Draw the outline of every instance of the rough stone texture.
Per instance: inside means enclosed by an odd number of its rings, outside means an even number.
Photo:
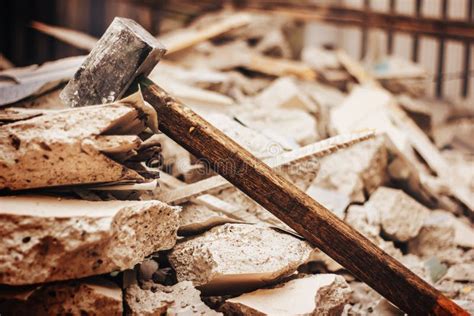
[[[405,314],[387,300],[385,298],[381,298],[373,308],[372,310],[372,314],[379,316],[401,316],[405,315]]]
[[[147,259],[140,263],[139,265],[138,272],[138,276],[141,281],[148,281],[152,279],[154,273],[159,269],[159,265],[158,262],[152,259]]]
[[[285,233],[280,233],[273,229],[257,225],[239,224],[226,224],[215,227],[202,235],[187,239],[180,242],[173,248],[169,256],[170,263],[177,273],[178,281],[190,280],[197,286],[204,286],[202,290],[211,290],[217,288],[224,290],[234,290],[236,286],[249,284],[251,288],[255,285],[261,285],[292,273],[308,259],[312,249],[309,244]]]
[[[113,160],[103,153],[104,145],[109,153],[124,151],[124,144],[130,150],[137,150],[142,141],[137,137],[127,138],[123,135],[138,135],[147,125],[143,109],[137,109],[144,104],[133,103],[129,99],[127,104],[118,102],[113,104],[89,107],[85,109],[74,109],[46,112],[36,117],[0,126],[0,189],[8,189],[12,190],[54,186],[123,181],[135,181],[142,182],[146,179],[135,171]],[[121,140],[114,143],[114,137]],[[108,136],[104,138],[105,132]]]
[[[112,102],[121,97],[135,78],[141,75],[147,76],[167,50],[161,44],[135,21],[124,18],[115,18],[109,27],[71,80],[61,93],[61,98],[64,102],[72,107]]]
[[[380,216],[382,228],[385,234],[394,240],[404,242],[409,240],[417,236],[422,226],[425,219],[429,213],[428,209],[402,191],[385,187],[380,187],[372,194],[368,202],[366,203],[367,207],[371,207],[380,212]]]
[[[335,190],[331,190],[323,188],[313,185],[311,185],[306,192],[310,196],[334,213],[335,215],[341,219],[344,219],[345,212],[350,203],[350,198],[345,194],[339,192]]]
[[[178,231],[178,236],[190,236],[200,234],[207,231],[212,228],[227,223],[241,223],[244,221],[236,219],[233,213],[230,217],[220,212],[212,210],[202,205],[197,205],[191,202],[182,205],[182,210],[180,213],[180,225]]]
[[[106,273],[133,267],[137,263],[143,261],[144,257],[158,250],[170,249],[175,244],[178,225],[178,208],[169,206],[159,201],[105,201],[95,202],[79,200],[70,200],[41,196],[12,196],[8,197],[0,197],[0,219],[2,223],[0,253],[0,284],[18,285],[70,279]]]
[[[351,305],[347,305],[343,315],[370,315],[383,298],[376,292],[364,283],[360,282],[351,282],[350,285],[352,292],[349,301]]]
[[[213,218],[218,217],[226,217],[223,213],[215,211],[205,206],[193,203],[194,202],[189,202],[182,205],[182,209],[179,215],[180,227],[185,227],[197,223],[203,223]]]
[[[241,211],[236,212],[232,214],[243,221],[250,223],[263,223],[280,227],[289,227],[271,213],[250,198],[239,190],[235,188],[229,188],[222,191],[218,194],[216,196],[230,203],[235,205],[239,205]]]
[[[408,245],[410,252],[423,257],[428,257],[438,255],[442,252],[448,251],[453,247],[455,247],[455,242],[454,238],[455,234],[455,228],[451,220],[452,214],[442,211],[437,210],[430,213],[430,214],[425,220],[418,236],[410,241]]]
[[[289,281],[272,289],[261,289],[227,300],[222,307],[222,311],[228,314],[237,315],[340,315],[351,293],[351,289],[342,276],[331,274],[321,274],[319,275],[312,275]]]
[[[270,110],[263,108],[255,108],[255,104],[250,106],[240,107],[234,111],[235,117],[246,126],[262,133],[272,138],[277,138],[284,143],[292,142],[289,145],[295,144],[304,145],[312,143],[316,141],[320,138],[317,132],[317,125],[315,117],[303,110],[299,109],[284,109],[278,108]]]
[[[380,214],[372,208],[361,205],[351,205],[348,209],[346,214],[345,221],[355,229],[365,236],[373,241],[380,237],[379,236],[381,231],[380,222]]]
[[[365,141],[327,156],[320,160],[320,170],[318,175],[311,185],[329,190],[336,191],[347,196],[353,202],[361,202],[365,201],[364,193],[370,194],[379,186],[384,183],[386,174],[385,170],[387,165],[387,152],[382,136],[377,138]],[[337,204],[336,200],[333,204]]]
[[[366,205],[352,205],[348,208],[345,220],[347,223],[357,230],[390,255],[396,258],[401,258],[402,254],[400,250],[396,248],[393,242],[384,240],[380,235],[381,232],[380,215],[375,209]]]
[[[292,148],[289,148],[279,140],[272,139],[265,135],[240,124],[227,115],[217,113],[213,113],[205,116],[205,119],[239,144],[257,157],[261,159],[272,157],[280,154]]]
[[[116,284],[101,278],[95,278],[86,280],[78,280],[44,285],[33,288],[17,288],[6,291],[1,291],[0,296],[0,313],[3,315],[115,315],[119,316],[123,314],[122,291]]]
[[[469,282],[473,283],[474,281],[474,262],[469,262],[471,263],[466,263],[458,264],[454,265],[449,268],[445,277],[445,279],[450,280],[464,282]]]
[[[144,290],[135,284],[130,286],[126,289],[124,298],[127,306],[126,315],[138,316],[159,315],[223,315],[211,309],[201,301],[200,292],[195,289],[191,281],[184,281],[171,286],[156,285],[150,290]]]

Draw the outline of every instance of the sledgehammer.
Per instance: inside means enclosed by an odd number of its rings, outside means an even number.
[[[324,207],[263,163],[220,131],[145,77],[152,70],[166,50],[160,43],[138,24],[131,20],[122,18],[116,18],[91,52],[83,64],[61,93],[61,98],[70,106],[77,107],[114,101],[122,96],[132,83],[139,84],[145,100],[155,108],[159,118],[160,130],[197,157],[206,160],[214,170],[328,255],[405,312],[414,315],[467,315],[469,314],[383,251]],[[228,168],[229,162],[233,163],[233,168]]]

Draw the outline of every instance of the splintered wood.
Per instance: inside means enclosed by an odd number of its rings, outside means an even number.
[[[303,38],[304,24],[278,16],[223,11],[200,16],[187,25],[156,37],[165,47],[154,46],[156,38],[143,33],[136,43],[128,43],[141,28],[137,25],[127,30],[113,48],[128,56],[121,73],[104,68],[98,88],[90,87],[92,75],[84,74],[79,88],[73,80],[62,96],[75,104],[94,97],[94,105],[70,109],[59,97],[62,86],[71,78],[87,57],[77,56],[17,69],[0,54],[0,221],[2,225],[0,251],[0,315],[102,314],[121,315],[371,315],[421,314],[436,307],[432,314],[461,314],[466,313],[448,299],[474,314],[474,171],[473,149],[474,110],[464,102],[430,101],[422,86],[427,74],[421,66],[394,56],[377,56],[371,52],[364,66],[343,51],[308,45]],[[116,101],[137,75],[150,73],[149,78],[164,88],[165,104],[186,104],[219,131],[263,162],[266,169],[254,166],[258,171],[274,172],[306,193],[307,204],[316,200],[343,221],[383,251],[380,261],[396,259],[413,272],[405,282],[393,281],[390,273],[368,264],[363,270],[379,271],[374,289],[403,294],[394,301],[405,310],[401,311],[359,279],[325,253],[340,252],[337,235],[329,249],[314,247],[304,230],[313,226],[319,239],[327,235],[325,223],[313,223],[309,215],[301,219],[304,238],[274,214],[298,214],[300,199],[287,203],[287,209],[272,213],[212,169],[211,165],[224,174],[246,174],[239,149],[217,163],[201,158],[160,132],[172,128],[162,119],[146,85]],[[99,57],[110,46],[96,38],[76,30],[33,22],[34,29]],[[429,300],[434,296],[416,296],[409,286],[415,275],[440,292],[436,302]],[[120,82],[120,91],[111,91],[111,99],[103,99],[94,94],[103,86]],[[355,247],[346,257],[355,262],[368,262]],[[281,193],[266,190],[265,197],[269,206]],[[191,126],[185,133],[195,136],[203,126]],[[152,70],[150,66],[164,54],[162,62]],[[133,55],[137,44],[144,55]],[[141,58],[150,60],[137,70]],[[219,149],[202,147],[208,153]],[[114,23],[127,23],[125,19],[117,19]]]

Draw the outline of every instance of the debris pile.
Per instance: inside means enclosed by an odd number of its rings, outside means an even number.
[[[392,315],[401,313],[398,309],[215,172],[206,161],[199,160],[159,131],[160,116],[138,91],[120,100],[103,100],[104,104],[75,108],[65,107],[58,94],[85,58],[80,56],[22,69],[11,68],[0,72],[0,220],[2,224],[0,251],[0,314],[36,314],[191,315]],[[296,35],[304,29],[289,18],[224,12],[206,14],[184,28],[159,37],[169,52],[148,77],[327,208],[404,265],[467,310],[474,312],[474,171],[472,131],[474,127],[474,111],[464,104],[430,100],[419,85],[407,85],[407,81],[426,75],[418,65],[389,56],[364,66],[342,51],[309,46]],[[71,31],[37,23],[36,28],[78,47],[91,49],[95,42],[93,37],[70,38]],[[381,74],[377,62],[388,65]]]

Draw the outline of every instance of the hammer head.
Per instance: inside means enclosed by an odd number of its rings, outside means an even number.
[[[121,97],[135,78],[141,75],[147,76],[167,50],[154,37],[133,20],[122,18],[115,18],[95,47],[61,93],[60,97],[68,106],[75,107],[112,102]]]

